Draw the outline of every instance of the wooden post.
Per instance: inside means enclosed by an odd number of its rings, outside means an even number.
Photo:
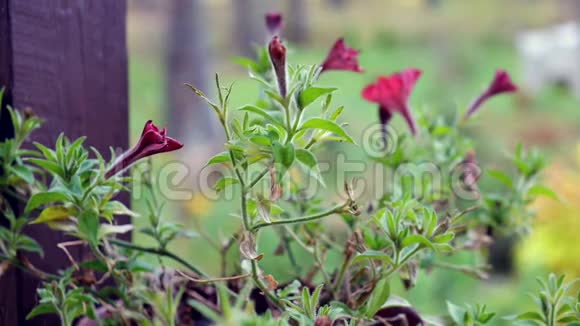
[[[0,0],[0,85],[6,87],[5,103],[21,109],[28,107],[46,121],[41,129],[35,132],[33,140],[52,147],[57,136],[63,131],[70,138],[88,136],[87,143],[108,154],[108,146],[128,148],[128,97],[126,34],[126,0],[48,0],[38,1]],[[40,317],[25,322],[25,316],[37,303],[36,289],[39,281],[30,276],[13,269],[0,278],[0,325],[54,325],[55,319]],[[55,245],[68,239],[60,233],[39,226],[27,228],[27,233],[38,241],[45,249],[45,259],[31,254],[30,260],[41,269],[54,272],[69,265],[65,256]],[[10,137],[11,131],[5,120],[6,115],[2,115],[0,137]],[[72,254],[78,258],[82,257],[82,249],[72,249]]]

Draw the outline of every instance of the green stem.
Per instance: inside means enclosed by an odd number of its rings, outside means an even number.
[[[344,261],[342,265],[335,283],[333,287],[333,294],[336,296],[342,284],[347,270],[351,260],[351,257],[346,256]]]
[[[145,247],[137,245],[132,243],[117,239],[109,239],[108,241],[113,244],[125,248],[139,251],[153,254],[166,257],[171,259],[179,263],[200,276],[207,277],[207,275],[191,264],[180,257],[166,250],[152,247]]]
[[[247,230],[251,229],[250,228],[250,224],[249,217],[247,213],[247,205],[246,192],[243,188],[242,190],[241,201],[241,206],[244,229]]]
[[[291,238],[308,253],[312,254],[313,252],[312,248],[308,247],[292,229],[287,225],[284,228],[284,229]]]
[[[420,245],[416,248],[407,255],[404,259],[399,262],[398,261],[398,257],[396,257],[395,262],[395,264],[392,269],[385,273],[382,273],[381,278],[385,278],[388,277],[397,271],[419,251],[423,248]],[[396,256],[398,256],[398,251],[395,251]]]
[[[269,169],[270,168],[265,168],[256,178],[249,182],[246,186],[246,191],[250,190],[254,186],[268,173]]]
[[[299,112],[296,118],[292,127],[292,137],[290,137],[290,140],[297,131],[298,127],[298,125],[302,117],[304,110],[299,110]]]
[[[285,116],[287,127],[287,137],[285,143],[287,143],[291,140],[292,136],[292,131],[290,111],[289,105],[285,103],[284,108]],[[290,102],[288,101],[286,101],[286,103]]]
[[[250,231],[255,233],[258,230],[264,227],[272,226],[277,225],[294,224],[305,223],[313,221],[341,211],[348,205],[346,204],[340,204],[326,211],[311,215],[299,218],[274,221],[267,223],[260,223],[253,226]]]
[[[292,266],[297,274],[300,274],[300,267],[298,264],[291,247],[290,240],[289,236],[285,233],[281,231],[281,236],[283,244],[285,248],[290,262]]]
[[[241,207],[244,230],[250,230],[250,223],[247,211],[247,191],[255,185],[268,171],[268,168],[264,171],[255,179],[250,182],[249,187],[246,187],[245,180],[239,170],[238,165],[232,150],[229,150],[229,156],[237,178],[241,187]],[[257,262],[253,260],[251,261],[252,267],[252,277],[256,286],[278,306],[280,306],[278,298],[267,289],[259,278]],[[224,128],[226,139],[229,141],[231,137],[227,125],[227,117],[225,114],[222,120],[220,119]],[[286,104],[285,109],[287,116],[290,114]],[[178,257],[173,255],[171,258],[177,258],[184,262]],[[186,266],[191,267],[188,263]],[[198,274],[203,275],[199,271]]]
[[[330,276],[329,276],[324,267],[325,267],[319,254],[318,245],[316,241],[313,246],[314,248],[313,256],[317,264],[326,284],[331,284]]]
[[[313,137],[305,147],[305,149],[308,149],[312,147],[316,142],[317,141],[315,137]]]
[[[59,314],[61,319],[62,325],[69,326],[72,324],[68,321],[67,316],[65,311],[62,311],[58,310],[60,311]]]
[[[241,185],[241,208],[243,224],[245,231],[250,230],[250,223],[248,214],[247,209],[247,189],[244,184],[244,181],[240,173],[238,172],[236,162],[233,156],[233,154],[230,150],[230,156],[239,181]],[[252,276],[253,280],[256,285],[276,306],[280,306],[280,303],[277,297],[272,293],[268,289],[259,278],[257,262],[255,260],[251,260],[252,268]]]
[[[252,276],[252,278],[257,287],[278,307],[282,307],[282,305],[276,295],[270,291],[269,290],[263,283],[260,279],[258,273],[258,268],[257,261],[255,260],[251,260]]]
[[[229,153],[230,159],[232,163],[233,168],[242,188],[246,187],[245,186],[245,182],[244,179],[241,174],[238,167],[232,150],[229,150]]]

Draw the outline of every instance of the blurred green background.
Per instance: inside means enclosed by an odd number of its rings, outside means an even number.
[[[534,204],[538,214],[535,232],[515,245],[514,269],[508,274],[493,273],[489,281],[477,281],[457,272],[438,270],[428,274],[421,273],[417,287],[407,292],[399,289],[422,313],[432,314],[444,311],[445,301],[485,303],[501,315],[511,314],[533,305],[525,293],[535,289],[534,278],[550,271],[567,273],[569,279],[580,276],[580,249],[577,232],[580,228],[580,101],[565,83],[555,80],[535,92],[527,91],[523,70],[525,58],[516,46],[517,37],[530,30],[543,29],[580,18],[580,1],[572,0],[314,0],[291,1],[239,0],[193,0],[180,9],[193,11],[183,39],[190,43],[185,66],[171,67],[171,34],[179,15],[172,1],[166,2],[130,0],[128,36],[130,60],[131,137],[135,143],[145,121],[152,118],[161,125],[168,125],[172,136],[171,113],[167,90],[177,86],[167,79],[175,77],[175,69],[181,72],[179,83],[207,80],[207,92],[212,95],[213,72],[218,72],[226,83],[236,82],[231,96],[233,107],[252,102],[258,91],[258,84],[248,78],[245,70],[230,60],[248,50],[239,43],[247,38],[261,44],[266,39],[262,18],[267,10],[281,10],[285,15],[290,48],[289,63],[320,64],[336,37],[344,36],[349,44],[361,50],[360,61],[366,74],[331,72],[322,77],[320,84],[339,88],[334,101],[345,105],[344,121],[349,121],[349,133],[359,139],[363,129],[377,120],[376,108],[360,98],[360,90],[379,75],[392,73],[407,67],[418,67],[424,71],[411,102],[424,110],[463,111],[469,103],[486,85],[497,68],[506,68],[523,90],[516,95],[500,97],[489,102],[481,111],[469,131],[477,140],[478,158],[485,166],[506,165],[505,156],[519,142],[540,147],[548,154],[550,163],[545,180],[561,197],[561,202],[543,200]],[[172,201],[165,210],[167,217],[190,227],[201,223],[216,240],[224,239],[238,228],[239,220],[231,215],[236,212],[238,202],[215,202],[195,193],[192,198],[185,201]],[[218,273],[219,256],[202,238],[179,240],[172,248],[210,273]],[[180,136],[190,149],[181,160],[191,158],[194,170],[220,150],[222,136]],[[283,281],[290,267],[285,259],[269,255],[277,245],[268,234],[261,240],[261,250],[267,255],[260,265]],[[219,131],[217,119],[207,113],[210,109],[195,103],[195,97],[183,87],[183,91],[191,98],[193,116],[182,122],[191,129],[208,130],[213,126]],[[362,150],[351,145],[339,148],[353,158],[365,158]],[[155,165],[160,166],[176,157],[155,159]],[[135,242],[148,243],[146,238],[136,233]],[[457,257],[460,262],[473,263],[471,257]],[[143,200],[135,200],[136,210],[142,208]],[[193,181],[184,187],[195,189]],[[312,264],[304,255],[304,265]],[[544,62],[560,59],[555,55]],[[580,63],[580,44],[576,59]],[[547,45],[548,51],[559,51]],[[136,219],[137,226],[145,221]],[[504,323],[496,318],[496,325]]]

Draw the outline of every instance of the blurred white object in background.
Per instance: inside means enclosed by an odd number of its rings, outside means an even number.
[[[523,81],[522,86],[527,90],[533,93],[536,93],[546,86],[557,84],[565,84],[577,98],[580,98],[580,23],[574,22],[569,22],[562,24],[556,25],[541,29],[528,30],[519,34],[516,41],[517,46],[522,65],[523,73]]]

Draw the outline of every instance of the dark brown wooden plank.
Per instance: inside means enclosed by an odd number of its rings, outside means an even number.
[[[128,101],[127,60],[125,28],[126,18],[126,2],[122,0],[42,0],[36,1],[0,0],[0,46],[9,45],[9,50],[0,49],[0,81],[8,86],[11,96],[9,102],[19,109],[29,107],[46,121],[41,130],[35,133],[34,140],[52,146],[57,136],[62,132],[71,138],[87,136],[87,143],[107,154],[109,146],[125,149],[128,145]],[[18,324],[24,324],[24,316],[37,303],[36,293],[37,281],[28,275],[15,273],[22,280],[19,288],[15,292],[13,278],[3,277],[0,281],[0,325],[15,325],[12,312],[16,311],[19,316]],[[28,229],[29,234],[40,242],[45,250],[46,256],[43,260],[36,256],[30,257],[33,263],[43,270],[54,271],[69,265],[67,259],[55,244],[69,239],[40,225]],[[25,324],[29,325],[50,325],[55,320],[38,318]],[[72,248],[71,253],[77,257],[82,257],[82,250]],[[9,309],[12,314],[6,314]]]
[[[17,325],[19,318],[19,307],[17,303],[20,301],[18,286],[21,274],[17,270],[10,269],[4,274],[0,280],[0,325]],[[12,84],[12,49],[9,5],[8,1],[2,0],[0,3],[0,87],[4,87]],[[13,136],[13,131],[4,106],[11,103],[11,89],[7,88],[5,90],[0,109],[0,141]],[[0,215],[0,225],[6,225],[6,221]]]

